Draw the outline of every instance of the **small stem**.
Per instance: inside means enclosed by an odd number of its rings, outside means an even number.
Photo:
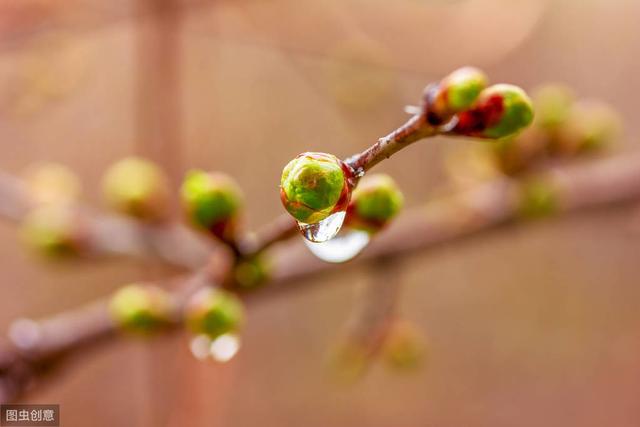
[[[254,237],[247,237],[238,244],[243,258],[251,258],[263,252],[275,244],[297,235],[297,226],[295,221],[289,214],[282,214],[269,223],[264,226],[258,231]]]
[[[385,159],[416,141],[428,137],[433,136],[439,133],[438,129],[427,124],[424,114],[420,113],[413,116],[403,125],[388,135],[380,139],[373,145],[361,153],[348,158],[345,162],[355,171],[367,171]]]

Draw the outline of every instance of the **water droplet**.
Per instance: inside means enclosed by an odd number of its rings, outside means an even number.
[[[318,223],[309,224],[298,222],[298,226],[303,236],[309,241],[318,243],[325,242],[333,238],[340,231],[346,215],[346,211],[341,211],[333,214]]]
[[[209,355],[209,350],[211,345],[211,341],[208,336],[204,335],[198,335],[193,338],[190,343],[190,349],[195,358],[199,360],[205,360]]]
[[[240,338],[234,334],[224,334],[214,340],[210,346],[210,354],[216,361],[224,363],[232,359],[237,353],[240,347]]]
[[[342,263],[350,260],[359,254],[368,244],[370,240],[370,234],[364,231],[350,231],[341,234],[331,240],[320,243],[316,243],[305,241],[305,243],[309,249],[315,256],[324,261],[334,263]]]

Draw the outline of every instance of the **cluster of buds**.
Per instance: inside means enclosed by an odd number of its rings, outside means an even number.
[[[232,293],[216,288],[204,288],[192,296],[186,308],[185,317],[187,326],[196,334],[200,335],[204,335],[213,340],[223,335],[238,332],[244,320],[244,307],[241,301]]]
[[[167,216],[170,199],[170,191],[167,177],[157,165],[145,159],[137,157],[128,157],[117,162],[108,169],[103,179],[103,190],[106,201],[112,209],[119,213],[147,221],[155,221],[162,220]]]
[[[123,330],[131,332],[146,334],[153,332],[166,325],[170,322],[175,311],[175,309],[169,294],[160,288],[151,285],[135,284],[130,284],[119,289],[111,298],[109,304],[109,311],[114,322]]]
[[[402,208],[404,201],[404,197],[393,179],[389,176],[385,174],[375,174],[373,175],[365,176],[354,191],[347,212],[347,216],[345,221],[345,225],[353,229],[365,231],[371,234],[378,232],[386,226],[399,212]]]
[[[498,84],[487,87],[487,78],[484,73],[474,67],[464,67],[453,72],[438,83],[427,87],[423,99],[423,107],[428,123],[433,126],[440,126],[451,123],[449,133],[472,137],[490,139],[499,139],[514,135],[529,125],[533,119],[533,109],[531,101],[525,92],[517,86],[506,84]]]
[[[212,172],[206,172],[198,170],[192,170],[187,174],[181,189],[181,197],[183,208],[190,223],[200,229],[205,230],[225,242],[235,241],[238,225],[238,218],[243,202],[241,191],[235,182],[225,174]]]
[[[22,224],[22,234],[25,244],[37,253],[50,258],[67,258],[82,253],[88,246],[87,226],[75,204],[80,192],[80,183],[75,174],[66,166],[54,163],[41,163],[29,167],[23,175],[26,188],[34,205],[32,209],[24,218]]]
[[[425,89],[421,111],[420,129],[414,129],[417,135],[424,128],[430,129],[429,134],[439,133],[490,139],[500,139],[513,136],[531,123],[534,117],[532,104],[526,93],[517,86],[502,84],[488,86],[486,74],[472,67],[464,67],[453,72],[438,83],[430,85]],[[282,173],[280,191],[282,203],[287,211],[301,224],[316,224],[338,212],[343,212],[349,205],[352,190],[357,180],[352,169],[332,154],[308,152],[299,155],[287,164]],[[359,224],[364,229],[380,228],[379,222],[386,222],[388,218],[378,218],[387,215],[392,216],[396,213],[375,213],[368,218]],[[353,213],[372,208],[366,201],[353,206]],[[353,226],[359,226],[354,217]]]
[[[495,158],[498,167],[504,174],[513,175],[525,173],[550,158],[569,158],[583,155],[599,153],[611,146],[614,141],[619,138],[621,128],[619,116],[612,108],[600,102],[592,101],[576,100],[572,92],[566,87],[555,85],[548,85],[535,92],[534,101],[537,114],[533,126],[515,138],[508,139],[495,146],[492,154]]]

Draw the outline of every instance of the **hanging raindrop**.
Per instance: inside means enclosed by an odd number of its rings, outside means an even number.
[[[305,240],[306,245],[315,256],[324,261],[332,263],[340,263],[348,261],[352,259],[360,253],[367,246],[371,239],[369,232],[358,230],[351,230],[343,233],[328,241],[320,243],[315,243]]]
[[[346,211],[339,211],[332,214],[326,218],[314,224],[309,224],[298,222],[298,227],[304,237],[310,242],[319,243],[325,242],[333,238],[340,230],[346,216]]]
[[[237,353],[240,347],[240,337],[234,334],[224,334],[215,339],[210,346],[210,354],[214,360],[222,363],[230,361]]]
[[[209,337],[205,335],[198,335],[193,337],[190,343],[190,349],[194,357],[199,360],[205,360],[209,355],[209,350],[211,345],[211,341]]]

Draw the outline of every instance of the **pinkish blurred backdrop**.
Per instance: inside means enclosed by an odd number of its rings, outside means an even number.
[[[640,3],[633,0],[215,0],[58,0],[13,0],[0,2],[0,167],[17,174],[36,161],[53,160],[70,166],[82,176],[86,203],[101,206],[99,179],[108,164],[131,153],[147,155],[167,168],[176,189],[184,171],[193,166],[232,173],[247,194],[247,224],[254,229],[281,212],[277,186],[282,166],[300,151],[319,150],[347,157],[404,121],[403,105],[416,102],[424,85],[461,65],[481,66],[493,79],[532,88],[549,81],[570,84],[582,97],[603,99],[622,112],[626,130],[621,150],[637,149],[640,52]],[[324,360],[354,303],[354,289],[371,273],[362,268],[318,279],[319,284],[252,305],[241,354],[227,365],[202,364],[192,359],[184,335],[147,342],[125,341],[77,362],[67,375],[26,399],[29,403],[60,403],[64,426],[415,426],[533,426],[640,426],[640,323],[638,269],[639,235],[631,233],[632,209],[619,208],[513,228],[406,258],[402,313],[422,327],[429,350],[428,362],[420,371],[400,376],[377,365],[361,383],[337,387],[328,377]],[[39,262],[23,249],[13,226],[0,222],[1,259],[0,325],[4,330],[16,316],[45,316],[102,296],[129,281],[167,276],[167,269],[131,259],[57,267]],[[438,139],[415,145],[379,167],[395,177],[411,207],[423,202],[442,180],[442,156],[466,141]]]

